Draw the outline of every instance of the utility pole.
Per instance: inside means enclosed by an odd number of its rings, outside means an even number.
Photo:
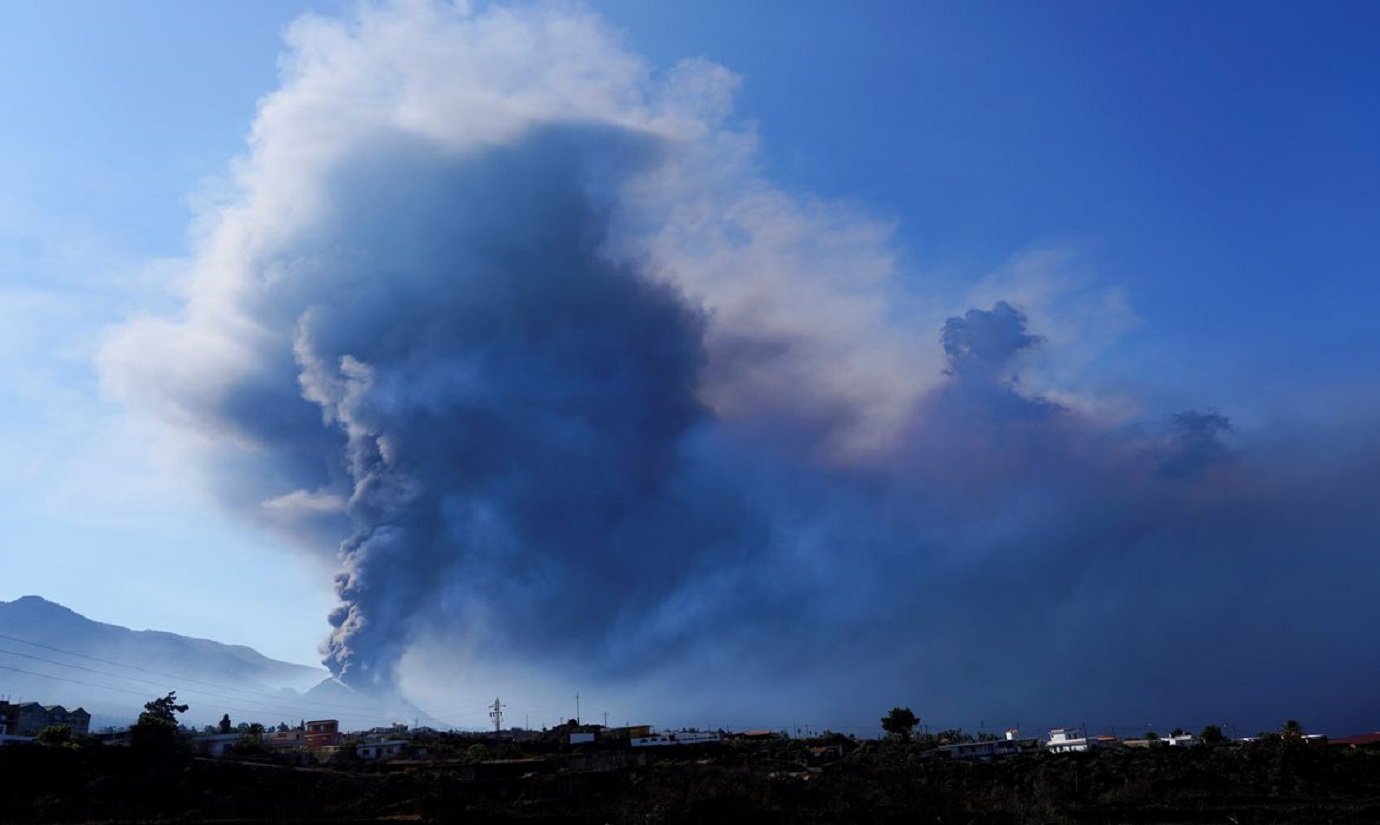
[[[580,694],[577,692],[575,696],[576,704],[576,715],[575,717],[577,725],[581,724],[580,703]]]
[[[489,716],[493,722],[496,737],[501,733],[502,723],[502,709],[504,706],[497,697],[489,712]]]
[[[603,715],[603,724],[606,729],[608,726],[608,712],[604,710]]]

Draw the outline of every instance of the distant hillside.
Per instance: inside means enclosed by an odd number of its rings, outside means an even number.
[[[303,699],[331,710],[329,716],[338,719],[345,729],[364,729],[397,722],[413,725],[425,725],[441,729],[449,727],[418,707],[395,689],[360,690],[348,686],[333,678],[322,681],[304,694]]]
[[[235,720],[264,721],[294,720],[313,715],[313,708],[296,692],[318,684],[327,673],[323,670],[271,659],[246,646],[226,644],[159,631],[136,631],[120,626],[93,621],[65,607],[36,596],[26,596],[10,602],[0,601],[0,698],[84,707],[96,717],[92,724],[113,724],[133,719],[148,699],[174,689],[192,708],[185,720],[192,725],[214,720],[227,711]]]

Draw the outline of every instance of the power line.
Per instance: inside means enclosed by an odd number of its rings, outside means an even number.
[[[319,709],[315,706],[284,701],[274,701],[270,696],[260,699],[231,696],[193,687],[184,689],[179,687],[183,695],[190,698],[203,697],[234,702],[246,701],[260,706],[256,708],[220,704],[222,708],[242,713],[263,715],[280,714],[286,711],[291,715],[309,714],[314,715]],[[167,690],[169,685],[135,677],[12,651],[0,648],[0,654],[15,656],[122,680],[154,686],[161,690]],[[57,676],[14,668],[6,668],[33,675],[109,690],[143,696],[148,694],[124,688],[79,681]],[[371,717],[366,709],[350,708],[350,712],[356,715],[377,720],[384,717]]]
[[[210,682],[112,661],[0,633],[0,639],[6,639],[71,656],[161,677],[194,683],[244,695],[235,698],[193,689],[182,689],[186,692],[240,701],[250,701],[281,709],[285,708],[310,714],[325,710],[335,710],[357,714],[361,711],[360,707],[333,703],[302,700],[283,699],[273,694],[236,687],[228,684]],[[422,710],[434,718],[458,715],[476,715],[488,709],[488,704],[434,711]],[[100,674],[133,681],[146,681],[125,675],[95,670],[52,660],[38,659],[61,666],[77,668]],[[25,654],[11,652],[15,655],[36,658]]]
[[[0,669],[41,677],[74,684],[127,693],[145,697],[146,693],[131,690],[100,685],[88,682],[50,675],[4,665],[0,665]]]
[[[121,675],[73,664],[58,661],[4,649],[0,649],[0,654],[15,656],[56,665],[73,669],[80,670],[100,675],[123,679],[133,682],[138,682],[159,687],[166,687],[165,683],[157,683],[135,677]]]
[[[266,695],[262,698],[232,696],[195,688],[174,687],[187,695],[197,695],[235,702],[244,701],[263,706],[268,709],[247,710],[240,708],[234,709],[245,712],[257,713],[280,712],[284,710],[291,710],[295,716],[303,710],[316,710],[307,705],[276,701]],[[168,684],[87,667],[3,649],[0,649],[0,654],[15,656],[122,680],[150,685],[163,690],[169,690]],[[113,690],[117,689],[109,686],[94,685]],[[122,692],[134,692],[121,688]]]
[[[264,707],[254,709],[225,705],[224,709],[253,714],[273,714],[291,711],[291,715],[313,715],[323,710],[333,709],[369,718],[367,709],[326,703],[281,699],[276,696],[120,663],[0,633],[1,638],[75,657],[175,680],[183,680],[245,695],[239,696],[227,695],[197,688],[177,687],[186,696],[200,696],[235,702],[244,701]],[[55,660],[0,648],[0,653],[132,682],[150,685],[163,690],[169,689],[166,684],[132,676]],[[488,705],[471,706],[467,707],[425,712],[433,718],[476,715],[487,709]],[[21,671],[29,674],[94,687],[139,695],[145,694],[126,689],[84,682],[28,671]]]
[[[0,633],[0,638],[64,654],[70,656],[152,675],[234,692],[245,694],[250,697],[259,697],[274,698],[271,694],[209,682],[181,675],[167,673],[101,658]],[[355,710],[348,706],[329,703],[313,702],[312,707],[317,708],[348,710]],[[105,674],[115,676],[119,674]],[[121,676],[119,678],[133,678]]]
[[[202,695],[207,695],[239,701],[250,701],[275,707],[292,709],[296,712],[316,713],[322,710],[333,710],[359,714],[360,707],[327,702],[285,700],[273,694],[236,687],[228,684],[209,682],[189,677],[126,664],[0,633],[0,638],[103,664],[161,677],[205,686],[242,695],[229,697],[201,691]],[[32,656],[15,652],[10,653],[16,655],[114,677],[138,682],[153,683],[133,677]],[[455,710],[440,711],[424,711],[430,716],[436,717],[450,715],[459,712]],[[463,712],[469,713],[488,706],[466,706]],[[189,693],[193,689],[183,689]]]
[[[67,683],[96,688],[103,690],[121,692],[141,697],[148,696],[145,692],[105,685],[48,674],[4,665],[0,665],[0,669]],[[233,706],[222,705],[222,709],[235,711],[239,713],[263,713],[263,711]]]
[[[109,665],[171,678],[215,686],[189,677],[155,671],[140,667],[101,658],[25,639],[4,634],[0,634],[0,638],[25,644]]]
[[[126,693],[141,697],[148,696],[145,692],[93,683],[4,665],[0,665],[0,670],[5,670],[57,681],[105,690]],[[221,704],[218,708],[247,714],[261,714],[265,711]],[[207,695],[194,691],[187,691],[192,695]]]
[[[38,677],[96,688],[102,690],[119,692],[147,698],[147,692],[105,684],[100,684],[9,666],[0,665],[3,669]],[[263,703],[266,707],[248,708],[232,704],[226,704],[222,701],[216,703],[219,709],[254,715],[277,715],[289,709],[288,716],[299,715],[301,709],[283,705],[271,705]],[[238,698],[219,695],[196,688],[180,691],[185,698],[209,697],[216,700],[243,701]],[[127,677],[86,669],[96,674],[137,681]],[[48,663],[68,667],[73,666],[47,660],[37,659]]]

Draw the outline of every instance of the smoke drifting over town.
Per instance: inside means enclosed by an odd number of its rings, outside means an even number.
[[[546,672],[676,693],[689,662],[713,663],[724,685],[778,685],[773,701],[810,709],[863,701],[867,716],[904,699],[951,714],[1183,713],[1275,719],[1326,683],[1336,722],[1359,721],[1380,667],[1370,628],[1379,620],[1376,494],[1380,457],[1369,434],[1342,453],[1324,437],[1239,434],[1221,412],[1192,408],[1162,420],[1108,419],[1020,381],[1024,368],[1046,357],[1046,336],[1016,298],[972,307],[928,307],[913,312],[886,227],[845,207],[786,194],[760,176],[754,134],[731,117],[737,77],[704,60],[654,70],[589,13],[563,6],[475,11],[422,2],[367,9],[348,22],[308,18],[291,28],[281,88],[264,99],[229,199],[205,215],[180,317],[135,319],[116,332],[102,358],[110,387],[200,439],[192,449],[229,507],[340,565],[325,662],[346,684],[392,688],[408,650],[423,642],[465,650],[466,663],[538,662]]]

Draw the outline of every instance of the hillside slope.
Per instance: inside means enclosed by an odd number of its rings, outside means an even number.
[[[193,707],[186,722],[213,721],[228,712],[235,718],[262,720],[295,719],[314,714],[297,692],[321,682],[325,670],[271,659],[246,646],[228,644],[161,631],[137,631],[116,625],[93,621],[65,607],[34,595],[8,602],[0,601],[0,698],[84,707],[100,720],[113,724],[134,718],[148,699],[172,690]]]

